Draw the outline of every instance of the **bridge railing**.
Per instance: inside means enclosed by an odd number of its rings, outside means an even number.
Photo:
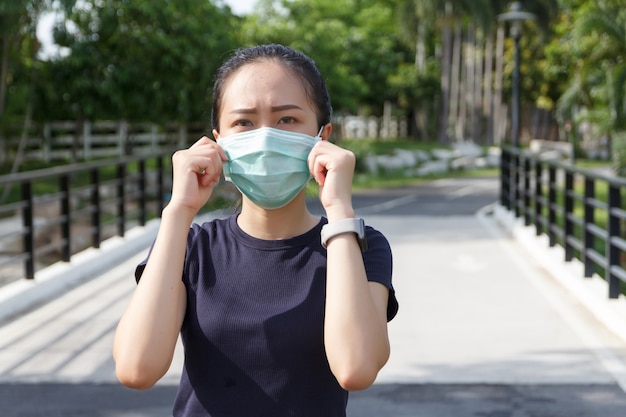
[[[169,187],[165,180],[171,178],[171,151],[110,159],[0,176],[0,188],[11,187],[7,203],[0,206],[0,275],[7,275],[6,270],[19,271],[21,277],[34,278],[37,270],[56,261],[69,261],[72,255],[88,247],[99,248],[102,241],[113,236],[123,236],[128,229],[136,225],[145,225],[148,218],[160,216]]]
[[[626,179],[579,168],[560,161],[543,160],[539,156],[528,151],[514,148],[502,148],[500,203],[524,221],[527,226],[535,225],[537,235],[547,234],[550,246],[561,245],[564,249],[565,261],[569,262],[575,258],[583,262],[585,278],[597,274],[608,282],[609,298],[617,298],[622,291],[622,283],[626,281]]]

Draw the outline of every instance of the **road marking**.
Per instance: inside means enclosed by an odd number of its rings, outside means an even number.
[[[356,210],[360,213],[367,214],[371,214],[378,213],[402,206],[413,202],[418,200],[418,194],[410,195],[394,199],[381,203],[373,205],[360,208]]]

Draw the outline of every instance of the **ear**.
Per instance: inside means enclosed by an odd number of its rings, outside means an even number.
[[[330,137],[332,133],[333,127],[331,123],[326,123],[328,124],[324,125],[321,135],[322,140],[329,140]]]
[[[212,133],[215,140],[219,140],[220,138],[220,136],[217,130],[213,128]]]

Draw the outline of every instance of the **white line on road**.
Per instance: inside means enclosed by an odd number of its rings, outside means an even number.
[[[410,195],[394,199],[381,203],[357,209],[358,213],[365,213],[370,214],[379,213],[388,210],[417,201],[418,197],[415,193],[414,195]]]

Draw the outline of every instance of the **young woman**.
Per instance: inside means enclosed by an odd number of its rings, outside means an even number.
[[[389,357],[387,322],[396,314],[397,304],[391,282],[392,260],[388,243],[382,234],[355,218],[351,190],[355,155],[327,141],[332,132],[330,100],[323,79],[311,58],[282,45],[265,45],[238,51],[216,74],[212,119],[214,140],[205,137],[173,156],[173,187],[171,200],[163,212],[160,228],[147,260],[136,268],[137,287],[117,329],[113,352],[120,383],[140,390],[151,387],[168,371],[179,332],[184,343],[185,363],[174,409],[174,416],[325,416],[345,416],[348,392],[370,386]],[[242,191],[242,211],[230,217],[199,225],[192,222],[200,207],[206,203],[222,174]],[[312,176],[319,185],[319,196],[326,217],[318,218],[307,211],[304,187]]]

